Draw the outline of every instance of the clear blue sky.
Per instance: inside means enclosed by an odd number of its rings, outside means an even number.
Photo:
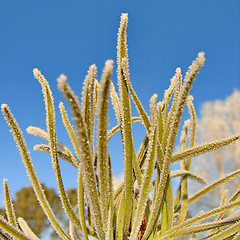
[[[49,82],[54,95],[56,110],[60,101],[64,101],[56,86],[56,78],[62,73],[66,74],[73,89],[80,95],[82,87],[82,82],[90,64],[96,63],[100,75],[106,59],[116,60],[116,39],[120,16],[123,11],[129,13],[128,39],[130,64],[130,75],[132,83],[144,106],[148,109],[148,101],[153,93],[157,93],[160,101],[177,67],[181,66],[183,74],[200,51],[204,51],[206,55],[206,63],[194,84],[191,92],[194,96],[194,101],[198,114],[202,103],[208,100],[222,99],[231,94],[234,88],[240,88],[240,14],[239,1],[205,0],[163,1],[123,0],[119,1],[111,0],[66,1],[58,0],[25,0],[21,1],[13,0],[4,1],[0,0],[0,77],[1,85],[0,103],[7,103],[12,111],[24,133],[26,139],[40,179],[50,187],[55,187],[56,183],[49,156],[44,153],[33,152],[32,148],[34,144],[41,143],[41,139],[28,135],[25,130],[30,125],[37,126],[45,129],[45,116],[43,100],[40,85],[33,77],[31,69],[38,67]],[[8,127],[1,115],[0,117],[0,179],[8,178],[12,194],[23,186],[29,184],[18,150],[15,145]],[[111,143],[111,148],[114,174],[119,175],[122,169],[121,145],[117,135]],[[76,186],[76,170],[62,162],[63,177],[66,187]],[[59,113],[57,113],[57,121],[58,139],[70,146],[68,138],[62,125]],[[144,132],[137,131],[135,135],[136,145],[143,138]],[[112,127],[115,123],[114,117],[110,111],[110,123]],[[0,188],[0,206],[2,202],[2,188]],[[116,73],[112,79],[116,84]]]

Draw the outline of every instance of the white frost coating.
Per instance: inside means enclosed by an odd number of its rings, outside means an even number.
[[[90,66],[86,76],[83,83],[82,92],[81,103],[81,107],[85,106],[86,98],[87,91],[89,86],[89,82],[91,84],[93,84],[93,80],[92,82],[91,80],[96,78],[97,72],[97,68],[95,64],[94,64]],[[84,109],[82,109],[82,110],[84,114]]]
[[[138,201],[135,215],[132,226],[132,231],[129,239],[132,240],[137,239],[137,235],[141,224],[143,215],[147,205],[146,202],[148,198],[150,190],[150,186],[154,168],[156,149],[156,140],[157,142],[156,131],[155,126],[151,126],[149,130],[150,131],[149,138],[149,146],[147,152],[146,161],[146,165],[144,169],[144,174],[142,182],[140,188],[139,198]],[[151,106],[152,107],[153,103],[155,106],[156,97],[155,93],[152,97]]]
[[[18,148],[19,148],[21,154],[22,156],[22,149],[20,149],[20,146],[18,140],[17,142],[17,137],[19,137],[19,136],[23,138],[23,136],[22,132],[17,123],[15,118],[14,118],[12,113],[10,109],[7,104],[2,104],[1,107],[2,112],[4,116],[4,118],[11,129],[11,131],[13,135],[13,136]],[[23,139],[22,143],[26,145],[26,143],[24,139]],[[16,129],[12,129],[13,127]],[[29,153],[28,149],[27,152]]]
[[[176,85],[177,79],[177,74],[176,74],[171,78],[170,83],[170,85],[168,89],[165,90],[164,95],[164,99],[167,103],[169,101],[174,89]]]
[[[44,130],[37,127],[30,126],[26,129],[27,133],[28,133],[41,138],[47,141],[49,141],[48,133]],[[67,154],[72,157],[73,160],[75,165],[77,166],[78,165],[78,161],[75,161],[76,159],[70,150],[63,144],[57,139],[56,138],[56,142],[57,146],[59,149]],[[34,151],[39,151],[39,145],[35,145],[33,148]],[[42,151],[41,149],[40,151]]]
[[[66,82],[67,80],[67,76],[63,74],[62,74],[58,77],[57,81],[59,81],[62,82],[60,81]]]
[[[128,21],[128,13],[122,13],[121,17],[121,21]],[[121,23],[120,22],[120,24],[121,24]]]
[[[196,114],[195,109],[193,103],[194,98],[193,97],[192,95],[189,95],[187,99],[187,105],[191,120],[190,136],[189,143],[189,147],[193,147],[195,142],[196,123]],[[190,167],[191,160],[189,160],[188,167]]]
[[[170,125],[170,131],[168,136],[166,148],[166,152],[164,158],[164,163],[161,176],[160,178],[160,182],[158,186],[156,197],[154,203],[153,201],[152,209],[147,227],[143,237],[144,240],[151,234],[152,228],[154,224],[156,215],[155,213],[158,212],[159,207],[163,199],[163,195],[164,191],[163,190],[166,186],[168,174],[170,170],[171,161],[171,157],[177,135],[177,132],[179,128],[180,122],[186,101],[188,95],[193,81],[194,81],[196,76],[203,65],[205,61],[204,54],[203,52],[200,52],[195,60],[189,68],[188,72],[187,72],[185,77],[183,86],[181,88],[178,99],[176,103],[176,109],[174,113],[173,119]]]
[[[158,96],[155,92],[150,99],[150,103],[152,103],[156,102],[156,100]]]
[[[60,91],[63,91],[64,90],[64,86],[67,80],[67,76],[66,76],[63,74],[59,75],[59,77],[57,79],[58,87]]]
[[[124,72],[124,76],[128,76],[129,79],[129,75],[128,71],[129,73],[128,64],[128,58],[127,57],[123,57],[121,60],[121,67],[123,68],[121,68],[123,71]]]
[[[2,104],[1,107],[2,111],[5,109],[9,109],[7,104]]]
[[[208,143],[189,148],[183,151],[178,152],[173,154],[172,157],[172,162],[195,156],[208,152],[209,152],[218,148],[228,145],[232,143],[240,138],[240,135],[235,135],[235,136],[223,139],[218,140],[213,142]]]
[[[127,57],[128,59],[127,48],[127,36],[126,29],[128,22],[128,14],[126,13],[122,13],[120,22],[120,26],[118,30],[117,47],[117,60],[118,70],[118,74],[120,74],[120,72],[119,72],[121,64],[120,63],[123,57]],[[122,44],[121,42],[123,39],[124,43]],[[122,34],[124,35],[123,37],[121,36]],[[120,48],[122,47],[123,49]]]
[[[33,135],[36,136],[40,137],[47,141],[49,140],[47,132],[37,127],[30,126],[26,129],[27,133],[28,133]]]
[[[174,170],[170,172],[170,177],[173,178],[182,176],[186,175],[194,180],[195,180],[202,184],[207,185],[208,183],[209,182],[198,174],[185,170]]]
[[[176,73],[178,76],[181,75],[181,68],[179,66],[176,70]]]
[[[60,236],[65,240],[70,240],[60,226],[47,200],[37,176],[36,172],[31,159],[26,143],[21,130],[18,125],[9,108],[6,104],[2,104],[1,108],[5,119],[11,129],[14,139],[22,157],[22,160],[26,169],[29,178],[31,182],[36,195],[45,213],[50,221],[52,225]]]
[[[63,183],[60,169],[59,164],[57,150],[56,132],[55,123],[56,123],[55,116],[55,112],[54,103],[51,90],[48,83],[44,77],[45,76],[42,76],[40,72],[34,70],[34,75],[37,79],[41,85],[44,98],[46,113],[46,122],[47,130],[49,137],[49,141],[51,160],[52,158],[52,164],[56,178],[59,191],[61,200],[64,210],[66,213],[69,219],[74,222],[75,225],[80,227],[81,225],[78,219],[74,213],[71,205],[67,196]]]
[[[105,66],[103,70],[102,75],[99,86],[99,96],[97,106],[97,117],[98,121],[97,128],[97,146],[96,150],[98,158],[97,166],[98,170],[99,185],[100,193],[100,203],[102,215],[102,220],[104,223],[107,222],[108,212],[108,207],[110,203],[110,188],[109,184],[110,174],[108,170],[108,161],[107,130],[108,120],[107,116],[109,97],[110,83],[110,79],[112,74],[113,64],[113,60],[108,60],[105,62]],[[103,225],[104,231],[107,232],[107,225]]]
[[[107,72],[105,73],[109,72],[112,72],[113,66],[114,61],[112,59],[108,59],[109,60],[106,60],[105,64],[104,73]]]
[[[45,78],[42,74],[41,71],[40,71],[36,68],[33,69],[33,74],[35,78],[39,81],[40,84],[46,83],[46,79]]]
[[[184,121],[184,123],[180,138],[180,143],[182,143],[186,140],[187,134],[191,121],[189,118],[188,120]]]
[[[48,148],[48,145],[42,144],[36,144],[33,148],[34,151],[43,151],[41,150],[45,149],[46,145]]]
[[[184,81],[184,82],[188,82],[191,78],[196,76],[199,71],[204,64],[205,61],[204,52],[199,52],[197,57],[196,60],[194,60],[189,68],[187,73],[186,74]]]
[[[189,119],[185,121],[184,122],[184,128],[188,128],[190,126],[191,120]]]
[[[69,92],[70,96],[71,94],[72,99],[68,100],[71,102],[73,101],[78,103],[79,104],[78,98],[74,93],[67,83],[67,77],[61,77],[61,74],[58,79],[57,77],[58,89],[64,94],[66,94],[66,92]]]
[[[103,70],[102,75],[100,82],[99,89],[99,96],[102,93],[103,89],[102,89],[104,85],[103,82],[105,82],[107,80],[108,76],[112,74],[113,66],[113,60],[108,60],[105,62],[105,66]]]
[[[169,113],[170,117],[169,115],[169,120],[171,121],[173,115],[176,107],[176,104],[179,94],[180,91],[182,86],[182,80],[181,69],[182,68],[178,67],[175,72],[174,78],[173,76],[174,81],[172,80],[171,79],[172,84],[171,82],[172,86],[174,83],[174,89],[173,87],[171,91],[172,91],[171,95],[169,95],[168,100],[167,98],[166,102],[167,104],[170,100],[174,90],[174,95],[173,97],[171,109]]]
[[[115,113],[116,118],[118,123],[119,124],[121,120],[120,111],[120,104],[119,97],[115,89],[115,87],[113,83],[111,81],[110,88],[110,94],[111,100]]]
[[[157,104],[157,108],[160,109],[162,108],[163,104],[160,100]]]
[[[148,133],[149,133],[150,121],[149,117],[146,112],[136,93],[133,88],[131,83],[129,79],[129,78],[128,59],[126,57],[122,58],[121,66],[123,67],[123,73],[125,77],[128,90],[130,93],[132,99],[139,114],[142,119],[142,123],[145,127]],[[120,91],[120,86],[119,89]]]
[[[16,222],[16,217],[12,200],[10,193],[10,189],[8,184],[8,180],[6,178],[4,179],[3,180],[3,193],[4,201],[6,212],[7,218],[9,223],[14,226],[18,228],[17,221]]]
[[[23,218],[19,217],[18,220],[18,224],[19,222],[20,227],[22,230],[26,235],[28,237],[32,240],[40,240],[33,232],[27,223]]]
[[[134,217],[132,231],[130,237],[131,240],[136,239],[140,226],[144,212],[146,207],[146,203],[150,189],[150,186],[153,172],[154,168],[155,158],[156,140],[156,131],[157,117],[156,106],[157,94],[153,94],[153,95],[150,99],[150,109],[152,121],[152,124],[150,128],[149,126],[149,145],[147,153],[146,162],[143,179],[140,188],[140,192],[138,201],[137,206],[137,210]]]
[[[176,76],[177,78],[176,87],[180,89],[182,82],[182,78],[181,69],[179,66],[176,70]]]
[[[188,103],[193,101],[194,99],[195,98],[191,95],[189,95],[187,99],[187,101]]]
[[[92,164],[92,160],[91,153],[89,147],[89,142],[86,134],[87,130],[84,122],[81,113],[80,105],[77,97],[69,86],[66,81],[58,81],[58,88],[63,94],[69,102],[71,106],[71,110],[73,114],[76,128],[76,133],[80,149],[80,153],[81,159],[83,164],[81,164],[83,171],[83,180],[85,187],[87,196],[89,200],[90,206],[90,210],[92,214],[93,218],[93,223],[95,227],[97,234],[100,239],[104,239],[104,233],[102,227],[101,213],[100,211],[99,198],[98,200],[96,181]]]
[[[131,122],[131,107],[128,90],[125,84],[129,78],[128,62],[127,43],[127,25],[128,21],[127,14],[122,14],[118,33],[117,46],[117,61],[118,69],[117,73],[119,90],[120,99],[121,105],[120,104],[121,109],[122,129],[122,138],[124,158],[124,169],[125,187],[124,185],[125,193],[125,202],[126,204],[124,220],[123,233],[125,235],[127,234],[130,222],[131,215],[132,197],[132,180],[133,176],[132,167],[132,158],[135,154],[133,148],[133,140]],[[123,58],[126,58],[124,65],[123,63]]]
[[[156,106],[156,101],[158,96],[157,94],[153,94],[153,95],[150,99],[150,108],[151,114],[153,125],[154,127],[157,121],[157,117]]]
[[[89,137],[89,143],[91,154],[93,155],[94,148],[93,145],[93,135],[95,123],[95,117],[94,119],[95,113],[95,106],[96,108],[95,101],[95,84],[97,73],[97,68],[95,64],[92,64],[89,68],[89,69],[83,83],[82,92],[81,103],[80,107],[81,109],[81,113],[86,124],[87,130],[87,134]]]
[[[102,96],[104,90],[105,84],[105,83],[108,79],[110,82],[109,76],[111,76],[113,68],[113,60],[108,60],[105,62],[105,66],[103,70],[102,75],[100,82],[98,92],[99,90],[99,97],[97,98],[101,99],[105,96]],[[102,113],[98,112],[101,110],[99,104],[100,106],[100,101],[96,104],[98,105],[97,107],[98,115]]]

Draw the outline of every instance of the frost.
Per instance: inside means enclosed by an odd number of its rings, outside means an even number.
[[[76,155],[66,146],[56,138],[56,127],[54,101],[50,87],[46,79],[37,68],[33,69],[34,76],[41,85],[45,103],[47,132],[39,128],[31,126],[27,128],[27,132],[48,141],[48,145],[40,144],[34,146],[34,150],[44,151],[50,154],[58,186],[63,208],[69,220],[69,235],[65,233],[56,218],[45,196],[35,170],[21,130],[7,105],[2,103],[1,108],[21,155],[28,176],[33,186],[36,195],[46,215],[61,239],[68,240],[83,237],[76,233],[82,232],[84,239],[88,239],[88,234],[101,240],[122,239],[134,240],[139,239],[146,240],[150,238],[166,239],[212,229],[214,236],[233,236],[240,226],[234,223],[238,220],[230,211],[235,208],[239,208],[239,189],[229,199],[225,190],[220,207],[186,220],[185,218],[190,204],[207,193],[235,178],[240,177],[240,171],[237,170],[208,184],[204,178],[198,174],[190,171],[192,157],[226,146],[238,140],[240,136],[232,134],[240,132],[239,127],[240,106],[234,109],[240,102],[238,92],[234,93],[224,105],[222,101],[206,104],[204,108],[206,115],[199,123],[209,126],[205,131],[216,130],[214,140],[200,145],[195,145],[196,119],[196,114],[190,90],[195,79],[205,61],[204,53],[200,52],[189,68],[182,83],[181,69],[177,68],[168,88],[164,93],[164,98],[157,103],[157,94],[153,94],[149,101],[150,115],[145,110],[130,81],[127,36],[128,14],[122,13],[117,42],[117,64],[118,94],[111,79],[113,68],[113,60],[106,60],[100,82],[96,79],[97,73],[97,68],[95,64],[91,65],[84,80],[81,99],[81,104],[68,83],[66,75],[62,74],[57,79],[58,87],[70,105],[73,118],[74,128],[71,124],[66,109],[61,101],[59,107],[62,119],[72,143]],[[38,239],[22,219],[18,219],[21,228],[18,229],[6,179],[4,182],[4,195],[9,223],[0,217],[0,235],[6,238],[4,231],[13,239]],[[59,164],[59,158],[67,161],[78,169],[78,205],[72,208],[64,187]],[[124,173],[117,184],[112,172],[111,159],[108,149],[110,138],[119,131],[121,137],[124,161]],[[146,130],[146,134],[138,150],[134,146],[132,126],[136,121],[141,121]],[[182,133],[180,139],[180,150],[173,154],[182,117],[186,104],[190,118],[184,122]],[[117,125],[108,130],[108,114],[109,96],[110,94],[117,121]],[[188,198],[189,177],[206,185]],[[174,197],[170,177],[181,177],[179,187]],[[181,160],[181,170],[171,170],[171,163]],[[140,116],[132,117],[131,110],[133,104]],[[233,152],[239,159],[240,149],[236,147]],[[205,220],[218,214],[215,222]],[[225,119],[231,119],[231,124],[226,124]],[[239,170],[239,161],[234,161],[235,164]],[[224,138],[229,133],[234,137]],[[205,162],[204,169],[209,166]],[[216,158],[218,166],[220,161]],[[172,224],[175,219],[177,224]],[[228,214],[233,218],[226,217]],[[204,219],[205,223],[201,224]]]

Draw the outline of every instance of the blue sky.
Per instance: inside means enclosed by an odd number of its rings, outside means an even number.
[[[34,78],[31,70],[36,67],[43,73],[50,84],[55,100],[55,107],[58,112],[58,103],[64,100],[57,88],[56,79],[62,72],[67,75],[71,86],[79,96],[81,92],[83,80],[90,65],[96,63],[100,77],[105,60],[110,59],[116,60],[116,39],[120,16],[123,11],[129,13],[128,39],[131,81],[144,106],[148,109],[148,102],[153,93],[157,93],[160,101],[177,67],[181,67],[184,74],[191,63],[196,57],[199,51],[204,51],[206,55],[206,63],[197,78],[191,91],[194,97],[194,102],[198,114],[202,103],[211,100],[222,99],[231,94],[234,88],[240,88],[240,1],[206,0],[141,1],[125,0],[118,1],[110,0],[67,1],[57,0],[42,0],[2,1],[0,11],[0,77],[1,85],[0,103],[8,104],[23,131],[41,182],[45,182],[48,187],[57,187],[49,156],[44,153],[39,153],[32,150],[33,144],[42,143],[41,139],[28,135],[25,130],[30,125],[37,126],[45,129],[45,118],[44,105],[40,85]],[[29,184],[20,156],[4,119],[0,115],[0,179],[8,178],[12,194],[23,186]],[[115,175],[119,175],[123,166],[121,153],[122,149],[118,135],[112,141],[110,145]],[[61,166],[66,187],[76,186],[76,170],[61,161]],[[57,112],[57,132],[59,140],[70,146],[66,131],[62,125],[59,113]],[[138,131],[134,126],[136,146],[141,141],[144,135],[144,131]],[[110,125],[114,126],[115,122],[112,109],[110,112]],[[2,203],[2,188],[0,188],[0,206]],[[112,80],[116,84],[116,72]]]

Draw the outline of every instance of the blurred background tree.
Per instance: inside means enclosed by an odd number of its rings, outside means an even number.
[[[45,215],[37,200],[33,190],[31,186],[28,187],[24,187],[17,192],[16,192],[13,204],[15,208],[17,217],[21,217],[25,219],[33,231],[40,237],[43,232],[49,230],[50,224]],[[47,188],[43,183],[42,186],[44,190],[47,198],[57,218],[62,224],[66,229],[68,226],[68,221],[61,204],[59,197],[54,188]],[[71,188],[67,190],[70,201],[73,207],[77,204],[77,192],[75,188]],[[51,232],[46,235],[51,235],[51,239],[53,238],[57,238],[56,232]],[[0,214],[6,218],[5,209],[0,209]]]
[[[207,102],[203,104],[201,112],[201,117],[199,118],[197,123],[196,144],[212,141],[230,136],[235,134],[240,133],[240,90],[235,90],[232,95],[223,100],[218,100],[211,102]],[[197,158],[192,161],[192,167],[194,172],[198,172],[210,182],[222,177],[226,174],[240,168],[240,142],[233,144]],[[237,177],[236,179],[225,184],[201,198],[195,203],[195,209],[197,204],[203,211],[220,205],[217,199],[221,199],[224,195],[227,188],[228,192],[228,197],[232,195],[239,187],[240,180]],[[191,190],[195,190],[200,186],[193,185]]]

